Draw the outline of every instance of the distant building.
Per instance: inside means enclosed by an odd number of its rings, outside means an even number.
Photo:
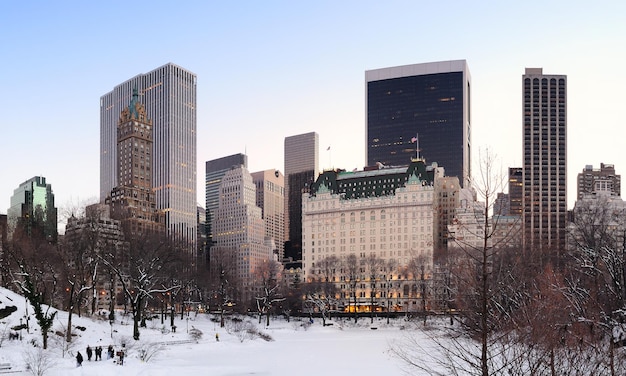
[[[418,310],[417,298],[421,293],[415,289],[415,280],[419,278],[420,266],[424,267],[425,276],[429,279],[433,269],[435,180],[437,173],[436,166],[427,166],[421,160],[402,167],[351,172],[341,171],[324,171],[311,187],[311,194],[303,194],[303,247],[302,270],[306,283],[330,281],[337,285],[337,309],[362,311],[373,310]],[[323,263],[333,257],[344,263],[332,267],[332,276],[325,275]],[[346,261],[350,254],[356,258],[356,274],[351,277]],[[393,307],[384,307],[383,301],[393,301]],[[373,269],[372,259],[382,263]]]
[[[121,83],[100,98],[100,201],[104,202],[114,187],[124,185],[118,179],[117,127],[120,114],[128,105],[136,89],[145,108],[146,117],[153,121],[153,146],[150,156],[153,163],[151,172],[156,208],[164,213],[165,228],[169,235],[189,244],[188,253],[195,253],[197,229],[196,210],[197,201],[196,186],[196,150],[197,128],[196,75],[189,71],[171,62],[144,74],[139,74]]]
[[[493,215],[510,215],[510,195],[502,192],[498,192],[493,204]]]
[[[462,187],[466,187],[471,176],[471,114],[470,110],[471,98],[471,78],[466,60],[455,60],[400,66],[365,71],[366,97],[366,160],[369,167],[379,162],[385,165],[392,166],[406,165],[417,156],[414,138],[418,139],[422,157],[429,161],[436,162],[446,170],[447,175],[458,177]]]
[[[83,218],[70,217],[67,222],[63,241],[65,245],[72,247],[82,247],[86,244],[94,245],[95,249],[89,250],[84,254],[88,255],[88,251],[92,251],[96,254],[103,255],[111,255],[122,258],[128,249],[128,244],[125,240],[121,221],[111,218],[110,206],[102,204],[94,204],[87,207]],[[93,313],[102,312],[109,312],[113,309],[123,309],[125,302],[123,287],[116,274],[111,272],[104,272],[100,269],[95,278],[84,282],[95,285],[94,294],[89,294],[84,298],[95,300],[86,307],[96,307]]]
[[[198,205],[197,210],[197,221],[198,225],[197,246],[197,254],[199,259],[198,263],[205,266],[208,260],[207,249],[207,236],[206,229],[207,231],[206,220],[206,212],[204,208]]]
[[[284,236],[285,232],[284,223],[284,216],[285,212],[284,207],[285,200],[284,191],[284,176],[279,170],[266,170],[253,173],[251,175],[256,186],[256,205],[262,209],[262,216],[265,223],[265,236],[269,239],[273,239],[275,246],[274,250],[278,261],[282,263],[284,254]]]
[[[301,260],[302,252],[302,194],[309,191],[311,185],[316,179],[319,169],[319,138],[317,133],[313,132],[286,137],[284,141],[285,207],[285,238],[288,242],[286,245],[284,258],[290,258],[295,261]]]
[[[219,205],[213,222],[214,226],[214,245],[210,250],[212,259],[214,253],[225,252],[234,253],[237,267],[236,278],[244,302],[249,302],[260,287],[255,283],[260,267],[270,260],[274,260],[272,248],[266,241],[265,236],[266,231],[261,209],[256,204],[256,188],[248,171],[244,166],[239,166],[230,170],[223,176],[220,188]]]
[[[541,250],[551,250],[557,253],[564,251],[566,240],[567,216],[567,77],[563,75],[549,75],[543,74],[542,68],[527,68],[522,78],[523,93],[523,202],[524,245],[526,249]]]
[[[592,165],[587,165],[577,177],[577,199],[580,200],[587,194],[594,194],[598,192],[607,192],[612,195],[621,196],[621,175],[616,174],[614,165],[601,163],[600,169],[594,169]]]
[[[435,193],[434,202],[436,214],[434,220],[435,240],[434,255],[436,263],[447,254],[449,234],[448,233],[448,226],[453,222],[455,210],[460,204],[459,200],[460,184],[458,177],[451,177],[445,176],[436,178],[434,183]]]
[[[480,252],[484,246],[485,234],[484,230],[485,226],[485,203],[477,201],[476,190],[464,188],[460,192],[460,203],[458,208],[456,208],[453,222],[449,227],[449,234],[448,250],[451,255],[457,254],[462,255],[471,251]],[[489,239],[487,246],[491,246],[493,240]]]
[[[584,194],[582,199],[577,200],[571,213],[572,219],[568,228],[568,245],[573,249],[603,250],[601,252],[614,252],[619,255],[623,254],[626,241],[626,202],[620,196],[612,194],[612,192],[600,190],[595,192]]]
[[[207,246],[210,247],[213,242],[213,238],[214,230],[213,230],[215,214],[219,206],[220,192],[220,187],[223,177],[229,170],[242,166],[246,168],[248,167],[247,155],[241,153],[223,157],[205,162],[205,204],[206,220],[205,220],[207,239]]]
[[[11,197],[11,205],[7,212],[7,234],[8,240],[11,240],[17,231],[22,231],[29,236],[36,234],[44,235],[49,241],[56,242],[58,233],[57,226],[57,209],[54,202],[54,196],[51,185],[46,183],[46,178],[41,176],[36,176],[20,184]]]
[[[522,206],[524,190],[523,189],[523,168],[519,167],[509,167],[508,194],[509,202],[508,206],[510,215],[519,216],[521,217],[523,213],[523,208]]]

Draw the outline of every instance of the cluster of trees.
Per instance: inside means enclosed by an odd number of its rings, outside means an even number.
[[[580,209],[570,225],[570,238],[576,240],[566,249],[553,249],[549,247],[510,247],[505,240],[495,241],[499,223],[488,219],[491,202],[501,187],[500,180],[492,178],[494,160],[487,158],[481,161],[484,180],[475,185],[485,205],[485,211],[480,217],[484,222],[480,229],[481,246],[462,246],[454,253],[450,252],[442,264],[449,272],[454,292],[454,304],[457,309],[453,324],[430,338],[439,345],[437,352],[409,339],[409,345],[395,348],[394,352],[411,366],[435,374],[516,375],[624,375],[626,355],[622,347],[626,344],[625,326],[626,312],[626,256],[624,252],[624,229],[616,231],[614,212],[607,206],[595,205]],[[423,362],[424,357],[432,362]]]
[[[196,277],[190,267],[188,246],[173,240],[162,232],[146,232],[133,236],[130,230],[123,237],[118,227],[111,230],[116,221],[105,219],[97,209],[78,218],[71,216],[67,223],[74,229],[57,241],[45,236],[42,229],[35,226],[27,230],[18,226],[10,241],[3,243],[3,260],[2,267],[4,287],[11,288],[25,297],[34,309],[35,320],[41,329],[43,347],[47,348],[49,333],[58,308],[69,312],[65,328],[66,342],[72,341],[72,318],[74,314],[93,316],[114,321],[116,308],[123,307],[133,318],[133,339],[139,340],[139,330],[154,308],[162,308],[164,300],[172,309],[177,302],[182,311],[197,289]],[[27,314],[26,321],[27,325],[30,318]]]
[[[66,342],[72,341],[72,316],[77,314],[115,321],[115,311],[121,309],[133,319],[133,339],[139,340],[141,327],[146,325],[145,320],[161,317],[161,323],[169,315],[171,328],[175,330],[175,319],[180,313],[180,320],[191,310],[210,309],[220,313],[222,327],[224,323],[224,314],[230,311],[259,313],[259,321],[264,314],[268,324],[271,315],[281,313],[288,315],[299,307],[298,281],[287,290],[282,279],[282,265],[270,259],[256,270],[254,281],[243,281],[238,277],[236,252],[226,250],[213,255],[210,271],[196,257],[186,242],[177,240],[161,231],[139,231],[131,226],[132,222],[111,220],[104,206],[92,205],[89,210],[73,210],[84,214],[78,216],[70,215],[65,235],[56,240],[45,236],[42,228],[33,225],[27,229],[18,226],[10,242],[3,243],[2,272],[4,286],[24,295],[34,310],[35,320],[41,328],[43,347],[47,348],[48,338],[57,310],[62,309],[69,313],[65,328]]]

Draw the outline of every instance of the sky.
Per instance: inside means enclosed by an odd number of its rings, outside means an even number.
[[[197,202],[204,207],[204,161],[238,153],[247,153],[250,172],[283,168],[284,137],[315,131],[320,139],[320,168],[362,169],[365,164],[365,70],[436,61],[466,59],[472,79],[472,171],[477,171],[479,151],[489,150],[505,174],[508,167],[522,166],[522,76],[526,67],[542,67],[544,74],[566,74],[568,79],[568,206],[572,208],[576,194],[576,175],[587,165],[614,164],[618,175],[625,171],[626,155],[622,150],[626,132],[620,125],[626,79],[623,67],[626,37],[626,2],[532,1],[521,2],[411,1],[194,1],[91,2],[4,1],[0,3],[0,165],[0,213],[6,213],[14,189],[33,176],[45,176],[54,191],[57,208],[72,208],[97,199],[99,190],[99,98],[121,82],[171,62],[197,74]]]
[[[208,314],[190,315],[181,321],[177,315],[175,324],[178,328],[175,333],[169,332],[170,324],[161,325],[160,320],[147,321],[146,328],[140,328],[140,342],[132,341],[132,325],[118,313],[112,328],[107,320],[95,320],[73,314],[72,327],[83,326],[85,330],[73,329],[75,335],[69,347],[57,334],[51,334],[48,350],[44,352],[53,363],[47,369],[46,375],[53,376],[87,375],[91,376],[126,375],[168,376],[175,374],[226,376],[247,375],[270,376],[299,376],[338,375],[355,373],[366,375],[421,375],[415,368],[411,369],[390,351],[409,342],[408,337],[427,346],[436,347],[422,331],[410,329],[419,326],[421,322],[407,322],[399,318],[387,325],[384,317],[376,318],[372,326],[370,318],[361,318],[356,326],[350,321],[334,321],[332,326],[323,327],[319,318],[311,326],[302,326],[307,321],[271,319],[268,327],[254,318],[243,318],[261,332],[271,337],[273,341],[265,341],[259,338],[241,340],[237,334],[213,322]],[[31,331],[21,330],[22,341],[4,339],[0,356],[0,364],[10,363],[13,371],[25,371],[24,357],[38,352],[30,343],[31,339],[41,344],[41,334],[32,328],[37,328],[31,305],[29,307]],[[0,287],[0,308],[16,306],[17,310],[3,320],[2,330],[9,332],[11,327],[19,325],[26,312],[24,298]],[[122,342],[127,350],[123,366],[115,364],[113,359],[107,359],[107,347],[112,344],[115,352],[121,349]],[[137,357],[141,349],[151,350],[162,343],[168,343],[147,362],[143,362]],[[53,331],[63,331],[67,321],[67,313],[59,310],[53,325]],[[87,360],[86,346],[103,348],[102,361]],[[195,344],[186,331],[195,328],[202,332],[202,338]],[[79,351],[84,359],[82,367],[77,368],[74,358]],[[63,344],[71,354],[63,355]],[[420,359],[421,362],[431,362],[435,368],[434,360]],[[219,336],[219,343],[214,340],[216,332]]]

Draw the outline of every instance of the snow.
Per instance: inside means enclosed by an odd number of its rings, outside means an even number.
[[[45,375],[173,375],[207,374],[215,376],[258,375],[334,375],[358,372],[363,375],[402,375],[404,363],[390,353],[391,346],[402,344],[406,335],[423,336],[419,331],[403,330],[404,320],[398,319],[388,326],[385,318],[375,319],[373,326],[368,318],[361,318],[356,326],[350,321],[334,321],[334,325],[323,327],[319,318],[310,326],[306,321],[277,319],[272,319],[268,328],[253,317],[247,318],[258,330],[272,337],[273,341],[266,341],[260,338],[241,340],[235,333],[230,334],[216,322],[211,321],[212,314],[191,314],[182,321],[179,314],[176,319],[177,333],[161,333],[161,327],[169,328],[169,319],[162,326],[160,318],[147,322],[147,328],[141,328],[140,345],[132,339],[132,323],[130,315],[122,319],[126,322],[117,321],[113,326],[113,334],[108,321],[79,317],[75,314],[72,319],[73,325],[85,327],[84,331],[74,329],[75,334],[70,351],[63,356],[63,339],[55,333],[50,333],[49,348],[47,352],[56,364]],[[20,370],[26,375],[24,355],[34,350],[30,340],[42,341],[35,319],[30,317],[30,334],[22,330],[23,340],[4,340],[0,349],[0,363],[11,362],[12,371]],[[7,335],[11,327],[19,324],[25,313],[25,302],[24,298],[0,287],[0,308],[10,305],[16,305],[18,310],[0,321],[0,335]],[[112,343],[118,351],[124,341],[128,355],[124,360],[124,365],[118,365],[112,360],[107,360],[107,347]],[[140,346],[154,347],[156,343],[170,343],[162,345],[162,350],[146,363],[139,359]],[[87,360],[85,349],[88,345],[93,348],[103,346],[102,361]],[[67,313],[59,311],[52,331],[62,331],[67,321]],[[203,331],[203,336],[196,344],[187,332],[192,327]],[[85,359],[82,367],[76,367],[75,354],[79,350]],[[219,334],[219,343],[215,338],[215,333]],[[32,316],[32,306],[28,309]]]

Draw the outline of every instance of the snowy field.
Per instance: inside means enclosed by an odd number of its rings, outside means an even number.
[[[313,376],[357,373],[363,375],[404,375],[404,364],[390,353],[390,347],[401,344],[406,335],[421,336],[420,332],[402,329],[406,322],[400,319],[388,326],[384,318],[375,319],[373,326],[368,318],[360,318],[358,326],[346,321],[335,321],[333,326],[323,327],[318,319],[308,327],[304,321],[273,320],[268,327],[258,324],[258,320],[251,318],[245,319],[274,340],[268,341],[258,338],[241,340],[237,333],[219,327],[219,323],[212,322],[209,315],[191,314],[188,319],[180,320],[180,316],[176,317],[177,333],[163,333],[160,319],[149,321],[146,328],[141,328],[141,342],[132,341],[132,326],[128,317],[128,325],[117,321],[113,327],[113,335],[108,321],[95,321],[73,315],[73,326],[86,327],[84,331],[74,329],[76,336],[70,349],[63,355],[64,340],[56,334],[51,333],[47,352],[52,363],[45,375],[210,375],[214,376],[263,375],[279,376],[284,375]],[[42,342],[35,319],[30,317],[30,335],[22,329],[22,340],[4,340],[0,349],[0,363],[11,363],[11,373],[26,374],[24,357],[37,350],[28,342],[32,340]],[[0,288],[0,309],[10,305],[18,306],[18,310],[0,321],[0,333],[8,335],[11,327],[19,324],[25,313],[24,298]],[[127,355],[122,366],[112,360],[107,360],[106,349],[112,343],[118,351],[122,343],[126,343]],[[85,349],[88,345],[92,347],[103,346],[102,361],[87,360]],[[67,313],[59,311],[52,331],[62,331],[67,321]],[[162,349],[148,361],[142,361],[139,355],[142,348],[152,350],[158,346]],[[204,334],[197,344],[187,332],[193,328],[199,329]],[[82,367],[76,367],[75,352],[80,351],[85,359]],[[219,343],[215,338],[215,333],[219,334]],[[170,328],[167,320],[164,327]]]

